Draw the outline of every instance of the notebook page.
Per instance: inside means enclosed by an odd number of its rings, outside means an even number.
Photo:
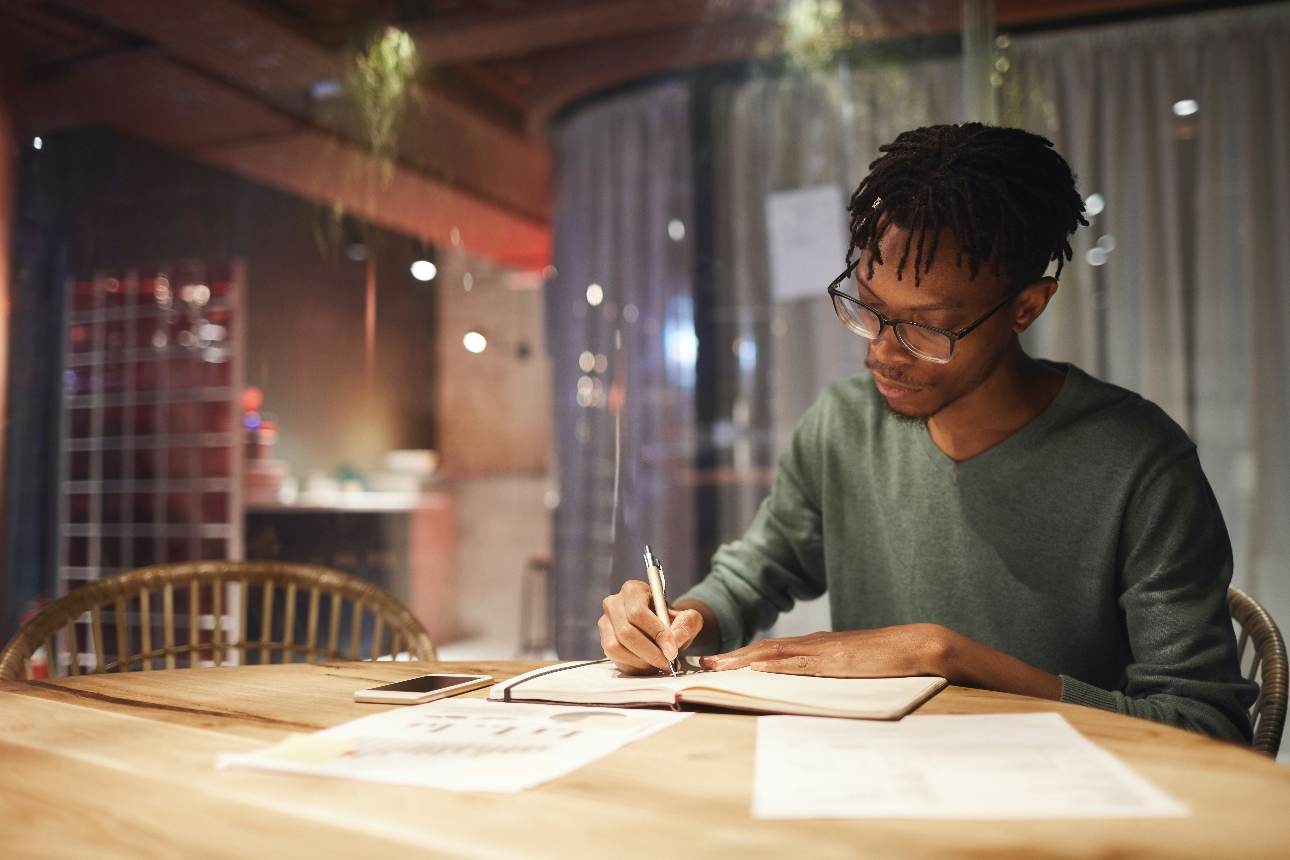
[[[516,700],[536,700],[561,701],[571,696],[607,702],[629,702],[641,700],[634,693],[654,693],[647,698],[659,699],[661,703],[669,703],[676,692],[684,688],[694,675],[668,676],[635,676],[623,675],[609,662],[570,663],[560,667],[546,667],[523,674],[493,686],[488,697],[494,700],[504,699],[506,689],[513,689]]]
[[[945,684],[943,679],[931,677],[911,677],[864,679],[829,678],[757,672],[748,667],[731,671],[703,673],[685,676],[684,688],[699,693],[704,689],[732,693],[766,702],[791,704],[811,709],[863,713],[880,718],[895,718],[909,709],[911,702],[920,701]]]
[[[575,697],[581,701],[606,704],[655,702],[666,705],[677,692],[693,691],[693,697],[701,697],[706,689],[748,698],[750,707],[755,702],[767,703],[772,710],[774,703],[796,706],[800,709],[838,711],[881,718],[894,718],[908,711],[912,703],[921,701],[944,685],[943,679],[928,677],[871,679],[835,679],[756,672],[749,668],[719,672],[692,672],[677,676],[630,676],[621,674],[608,662],[577,665],[551,673],[547,667],[493,686],[490,699],[501,699],[509,686],[517,700],[567,701]],[[721,702],[726,706],[739,706],[731,702]]]

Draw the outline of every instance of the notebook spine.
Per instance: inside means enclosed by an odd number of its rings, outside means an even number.
[[[520,679],[507,682],[503,689],[503,702],[512,702],[512,691],[517,687],[534,679],[558,672],[583,666],[609,662],[608,658],[597,660],[585,661],[558,665]]]

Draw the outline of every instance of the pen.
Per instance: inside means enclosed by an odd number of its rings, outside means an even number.
[[[655,611],[658,618],[666,627],[670,628],[669,609],[666,598],[666,583],[661,564],[647,544],[644,548],[644,559],[646,567],[647,578],[650,586]],[[669,659],[669,669],[674,677],[677,673],[677,662]]]

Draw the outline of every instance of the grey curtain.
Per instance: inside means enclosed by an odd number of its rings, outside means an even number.
[[[961,62],[958,56],[855,68],[842,64],[836,72],[757,77],[716,90],[713,109],[718,317],[722,322],[722,344],[755,339],[757,359],[766,365],[764,374],[731,371],[720,375],[735,390],[727,395],[735,432],[728,435],[735,465],[746,459],[751,467],[772,467],[791,439],[798,418],[826,386],[863,370],[865,343],[838,323],[822,282],[815,297],[776,302],[771,295],[765,201],[771,192],[830,184],[839,185],[845,201],[867,172],[880,147],[903,130],[929,124],[960,121],[962,114]],[[721,528],[725,541],[740,536],[769,488],[767,483],[747,480],[730,485],[721,496]],[[781,616],[766,635],[783,636],[830,629],[827,600],[816,600]],[[737,363],[737,348],[718,352]],[[740,443],[750,454],[741,457]]]
[[[1232,533],[1239,582],[1290,626],[1290,458],[1284,449],[1290,412],[1290,172],[1290,3],[1255,8],[1012,39],[1000,93],[1002,121],[1048,135],[1079,174],[1084,195],[1100,194],[1106,206],[1074,240],[1076,260],[1064,270],[1056,300],[1027,338],[1036,354],[1071,362],[1158,402],[1193,436]],[[638,543],[656,543],[673,571],[675,593],[707,567],[694,548],[694,455],[692,286],[688,242],[667,238],[668,220],[690,221],[690,96],[681,85],[668,85],[603,102],[572,117],[557,132],[560,178],[556,249],[559,276],[548,289],[550,341],[555,364],[562,497],[556,539],[558,640],[561,656],[593,655],[600,599],[637,571]],[[772,191],[834,183],[849,195],[882,144],[909,127],[962,119],[959,58],[944,57],[816,74],[757,76],[719,86],[712,93],[713,232],[715,316],[719,416],[700,442],[721,454],[706,481],[718,481],[717,518],[722,540],[739,536],[769,486],[766,478],[802,412],[828,383],[862,370],[863,344],[836,323],[826,297],[775,303],[770,293],[765,201]],[[623,417],[623,482],[616,548],[611,545],[613,421],[605,408],[574,405],[582,349],[613,356],[612,337],[623,331],[621,362],[629,393]],[[781,617],[771,636],[828,628],[827,605],[819,600]],[[589,309],[584,291],[593,280],[605,287],[605,305]],[[634,326],[613,315],[630,302],[640,309]],[[1179,117],[1173,105],[1190,98],[1200,110]]]
[[[693,491],[685,476],[692,470],[696,344],[690,250],[691,231],[690,94],[685,84],[669,83],[596,103],[565,120],[555,131],[558,183],[554,257],[557,273],[545,288],[549,351],[553,362],[557,461],[560,501],[555,513],[553,580],[556,649],[561,659],[601,657],[596,625],[604,596],[616,591],[627,578],[643,578],[642,546],[648,542],[665,564],[670,592],[674,597],[690,585],[696,572]],[[613,413],[615,387],[625,395],[620,416]]]
[[[1106,207],[1075,239],[1076,260],[1064,273],[1056,298],[1035,329],[1035,345],[1046,356],[1069,360],[1157,402],[1192,435],[1227,521],[1236,557],[1236,577],[1285,627],[1290,626],[1290,463],[1286,448],[1290,412],[1290,109],[1290,3],[1238,11],[1187,16],[1155,22],[1015,39],[1005,53],[1011,64],[1002,92],[1004,121],[1049,135],[1080,175],[1083,194],[1101,193]]]

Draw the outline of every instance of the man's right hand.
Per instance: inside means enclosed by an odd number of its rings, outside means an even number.
[[[598,623],[602,649],[622,673],[629,674],[669,673],[669,662],[694,641],[704,627],[704,615],[697,607],[708,608],[695,601],[683,601],[670,611],[671,625],[666,627],[654,613],[649,585],[642,581],[629,579],[618,593],[603,600],[604,613]]]

